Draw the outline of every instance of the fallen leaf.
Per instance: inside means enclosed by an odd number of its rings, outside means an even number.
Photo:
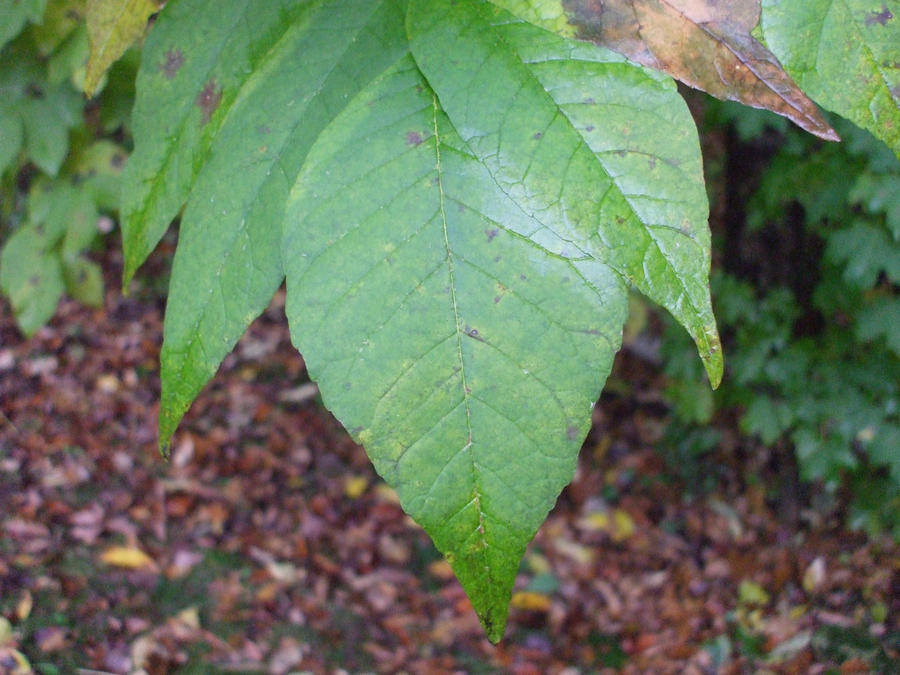
[[[23,621],[29,617],[33,608],[33,598],[31,592],[25,589],[16,607],[15,616],[19,622]],[[2,643],[2,630],[0,630],[0,643]]]
[[[109,548],[102,553],[100,557],[101,561],[111,566],[137,570],[138,569],[155,569],[156,565],[152,558],[141,550],[135,547],[129,547],[115,546]]]
[[[538,611],[543,612],[549,610],[551,604],[551,600],[548,596],[538,593],[526,591],[513,593],[510,606],[520,609],[531,611]]]
[[[824,557],[819,556],[809,565],[804,573],[802,580],[802,585],[804,589],[808,594],[812,594],[821,587],[825,580],[826,574],[826,569]]]
[[[350,476],[345,480],[344,487],[344,491],[346,496],[352,499],[356,499],[362,496],[368,487],[369,483],[368,479],[364,476]]]

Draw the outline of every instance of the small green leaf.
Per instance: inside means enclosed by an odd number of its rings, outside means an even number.
[[[44,172],[52,176],[56,176],[69,150],[68,130],[73,127],[82,107],[78,94],[68,84],[64,83],[58,86],[50,88],[32,96],[27,96],[18,102],[18,107],[24,127],[26,152],[29,159]]]
[[[73,298],[86,305],[94,307],[102,307],[104,299],[102,273],[100,267],[94,262],[78,256],[73,258],[62,258],[63,273],[66,290]]]
[[[900,155],[900,10],[898,3],[875,0],[763,0],[761,26],[766,43],[801,87],[816,101],[870,131]]]
[[[156,0],[88,0],[86,13],[87,29],[90,42],[90,53],[84,85],[85,94],[89,97],[94,95],[102,77],[116,60],[143,35],[149,17],[159,9]]]
[[[888,346],[896,355],[900,356],[900,298],[894,297],[881,297],[861,309],[857,319],[856,334],[859,341],[871,341],[883,336]]]
[[[0,49],[21,32],[26,23],[39,23],[45,11],[46,0],[6,0],[0,13]]]
[[[21,119],[17,113],[8,106],[0,103],[0,176],[13,165],[22,147],[24,138],[24,131]]]
[[[33,226],[25,225],[15,232],[6,242],[0,254],[0,289],[10,300],[19,328],[26,336],[30,336],[51,319],[64,290],[62,271],[58,256],[47,252],[45,248],[46,240]]]

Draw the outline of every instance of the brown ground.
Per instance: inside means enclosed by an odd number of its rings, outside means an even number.
[[[14,672],[14,659],[23,655],[39,673],[109,672],[188,673],[227,672],[589,673],[900,672],[900,547],[837,527],[840,505],[813,512],[805,501],[776,491],[768,454],[730,436],[714,460],[694,467],[696,475],[712,477],[708,492],[673,476],[655,449],[666,421],[659,370],[623,352],[601,402],[575,478],[529,549],[521,570],[506,639],[496,648],[485,640],[469,603],[423,532],[402,513],[393,496],[305,382],[304,364],[291,346],[277,301],[252,328],[193,408],[175,439],[171,463],[162,462],[154,446],[164,267],[168,245],[155,256],[129,299],[116,292],[117,254],[107,253],[110,289],[104,310],[90,310],[66,300],[51,325],[26,342],[15,330],[7,304],[0,307],[0,672]]]

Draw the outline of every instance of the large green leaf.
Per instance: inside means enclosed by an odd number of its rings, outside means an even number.
[[[810,96],[825,107],[836,112],[868,130],[885,142],[900,156],[900,2],[879,0],[763,0],[761,27],[767,45],[778,57],[787,71]]]
[[[478,11],[429,3],[411,6],[409,30],[427,81],[408,57],[363,91],[320,137],[306,161],[287,207],[283,252],[292,334],[327,404],[367,450],[380,473],[398,490],[404,509],[422,524],[451,563],[493,641],[502,637],[510,592],[524,549],[573,472],[578,450],[590,423],[590,412],[617,350],[627,310],[626,279],[671,303],[695,328],[701,322],[685,308],[686,286],[696,283],[708,309],[706,208],[697,142],[686,107],[668,79],[627,63],[614,53],[562,39],[482,5]],[[655,246],[656,230],[675,230],[692,255],[686,270],[674,268]],[[479,89],[462,59],[483,63],[491,94],[444,112],[445,97]],[[474,42],[421,30],[433,8],[452,31],[464,25],[477,32]],[[447,55],[444,72],[431,54],[421,57],[423,43]],[[507,146],[488,130],[499,121]],[[504,97],[514,90],[521,113]],[[676,287],[660,291],[674,273]]]
[[[205,0],[183,0],[168,3],[146,46],[134,117],[137,148],[126,180],[125,242],[130,271],[142,261],[190,191],[181,224],[179,245],[172,272],[162,354],[163,391],[160,418],[160,441],[165,445],[183,414],[248,325],[265,308],[283,278],[280,257],[280,224],[287,194],[312,142],[348,99],[396,58],[405,43],[402,1],[336,0],[330,2],[210,3]],[[193,49],[203,35],[202,48]]]
[[[286,217],[284,259],[288,282],[288,314],[296,342],[328,405],[367,449],[381,475],[398,490],[404,509],[423,525],[449,559],[493,641],[502,635],[511,588],[524,548],[572,474],[578,449],[589,425],[590,413],[618,346],[627,306],[625,287],[614,271],[582,254],[571,260],[538,243],[544,227],[507,196],[452,128],[414,64],[406,58],[354,102],[319,141],[297,184]]]

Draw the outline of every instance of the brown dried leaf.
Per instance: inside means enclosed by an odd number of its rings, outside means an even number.
[[[633,61],[666,72],[682,82],[724,100],[734,100],[754,107],[767,109],[787,117],[806,130],[826,140],[840,140],[813,103],[784,71],[774,55],[750,33],[759,22],[760,0],[563,0],[563,6],[579,37],[605,46],[623,54]]]

